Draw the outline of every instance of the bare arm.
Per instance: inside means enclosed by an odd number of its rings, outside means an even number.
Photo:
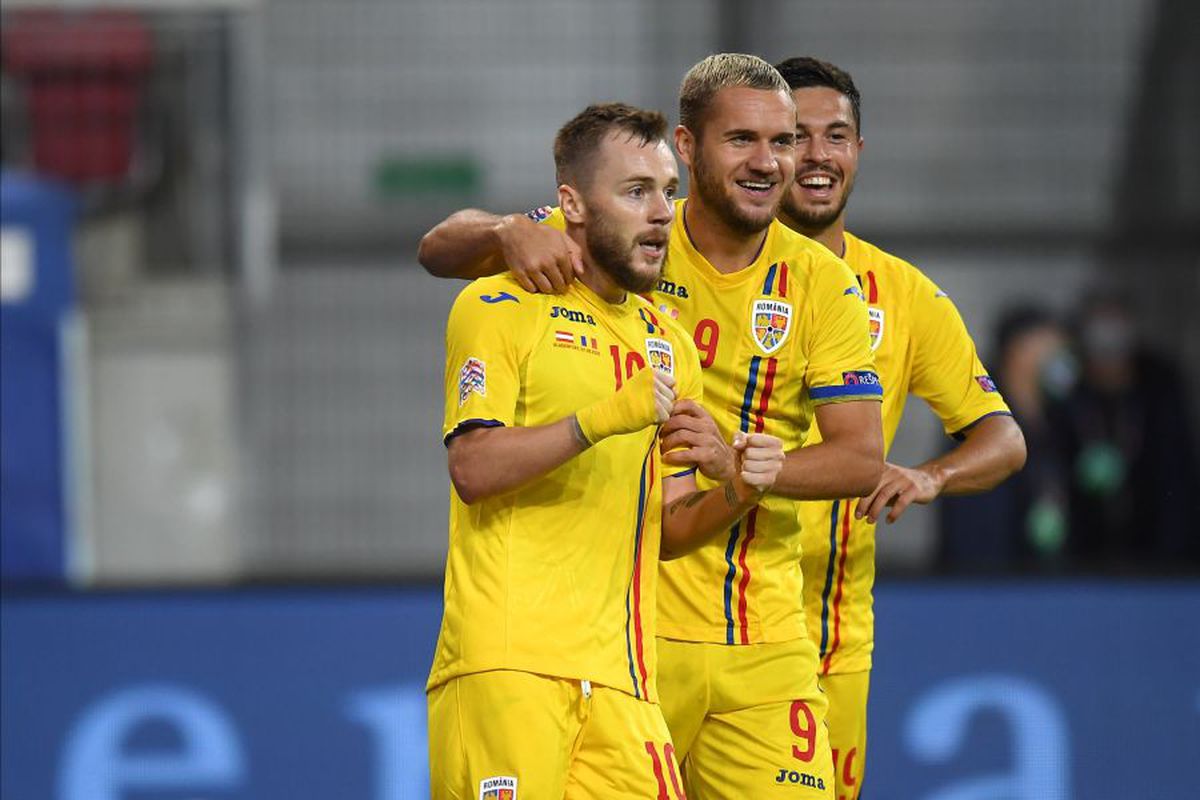
[[[448,464],[451,479],[460,498],[467,505],[513,490],[569,461],[589,446],[573,415],[548,425],[532,427],[496,427],[478,428],[456,436],[448,444]]]
[[[721,487],[702,492],[697,490],[694,474],[664,480],[661,560],[670,560],[691,552],[728,527],[754,508],[778,476],[784,457],[781,441],[775,437],[761,434],[746,436],[739,434],[733,448],[737,454],[738,468],[732,479]]]
[[[989,490],[1023,467],[1027,454],[1022,432],[1013,418],[1006,415],[996,415],[985,418],[967,432],[965,441],[947,453],[913,468],[887,463],[880,483],[871,494],[859,500],[856,509],[856,518],[865,516],[874,524],[885,507],[892,507],[886,521],[895,522],[912,503],[928,504],[941,495],[961,495],[979,493]]]
[[[547,225],[540,225],[522,213],[499,216],[475,209],[457,211],[424,235],[418,250],[418,261],[434,277],[472,279],[511,270],[515,279],[528,291],[558,294],[582,271],[582,257],[579,248],[565,233]]]
[[[874,401],[853,401],[817,406],[815,414],[822,436],[821,443],[787,453],[783,469],[775,483],[772,493],[801,500],[834,499],[866,495],[877,486],[883,469],[883,441],[881,419],[881,403]]]

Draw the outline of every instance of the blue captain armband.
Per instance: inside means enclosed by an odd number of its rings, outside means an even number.
[[[809,391],[809,398],[816,403],[863,399],[882,398],[883,388],[877,373],[868,370],[842,372],[842,384],[811,387]]]

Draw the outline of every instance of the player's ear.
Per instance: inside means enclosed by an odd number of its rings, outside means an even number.
[[[688,168],[692,168],[696,143],[694,134],[689,129],[682,125],[678,125],[675,129],[674,134],[674,139],[675,147],[680,159]]]
[[[568,223],[577,224],[583,224],[586,210],[582,195],[574,186],[564,183],[558,186],[558,202],[564,218]]]

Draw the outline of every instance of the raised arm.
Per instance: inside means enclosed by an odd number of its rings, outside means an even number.
[[[883,477],[873,493],[860,499],[855,510],[856,518],[866,516],[870,522],[875,523],[886,506],[892,508],[886,518],[889,523],[896,521],[912,503],[928,504],[941,495],[962,495],[980,493],[991,489],[1023,467],[1026,456],[1026,447],[1022,432],[1012,416],[997,414],[985,418],[966,432],[964,441],[949,452],[913,468],[908,468],[886,462]]]
[[[582,270],[582,257],[579,247],[562,231],[552,226],[539,224],[525,214],[496,215],[476,209],[466,209],[454,213],[425,234],[418,248],[418,262],[434,277],[472,279],[511,270],[515,279],[528,291],[559,295]]]

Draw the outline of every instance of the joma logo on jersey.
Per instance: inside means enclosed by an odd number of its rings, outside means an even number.
[[[658,284],[657,291],[677,297],[681,299],[687,299],[689,295],[687,287],[665,279],[660,279]]]
[[[765,353],[769,354],[777,350],[785,341],[789,333],[792,308],[790,304],[774,300],[755,300],[752,308],[751,319],[751,334]]]
[[[774,778],[777,784],[782,784],[786,783],[799,785],[820,790],[825,790],[825,785],[823,779],[817,776],[811,774],[780,768],[778,775]]]
[[[585,323],[595,326],[596,324],[593,315],[559,306],[552,307],[550,317],[553,319],[563,319],[570,322]]]

